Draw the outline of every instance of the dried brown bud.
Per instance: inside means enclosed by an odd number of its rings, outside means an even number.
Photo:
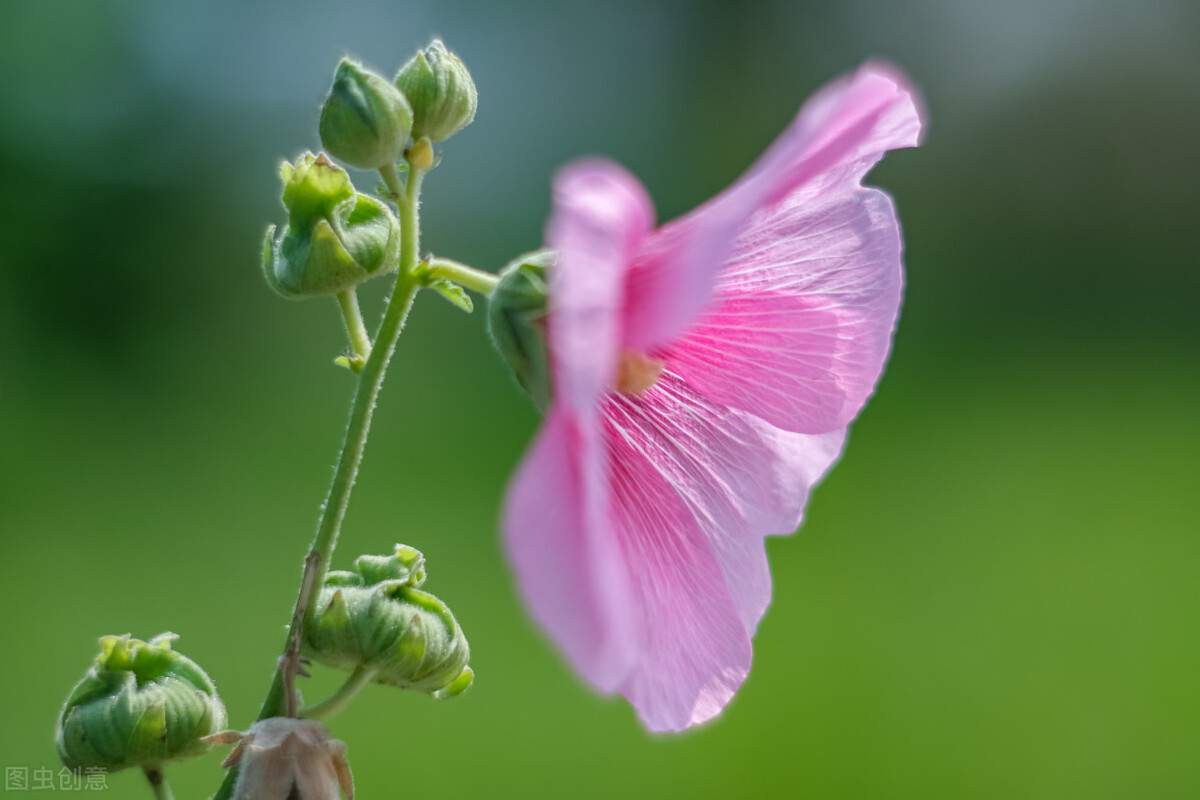
[[[340,800],[342,791],[349,800],[354,796],[352,776],[345,756],[346,744],[331,737],[325,726],[313,720],[276,717],[255,722],[248,732],[226,731],[206,738],[209,743],[238,743],[223,763],[224,767],[239,766],[239,773],[231,800]]]

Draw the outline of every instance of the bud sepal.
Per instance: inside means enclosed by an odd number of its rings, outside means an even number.
[[[304,654],[323,665],[351,672],[370,671],[371,682],[425,692],[439,698],[458,695],[472,683],[468,642],[451,611],[440,599],[420,589],[426,578],[424,556],[413,548],[398,544],[393,556],[359,556],[354,571],[330,571],[325,579],[315,612],[304,624]]]
[[[226,712],[211,680],[196,663],[171,649],[170,643],[176,634],[164,633],[146,642],[125,635],[101,637],[101,653],[82,680],[74,687],[60,714],[56,730],[57,750],[64,764],[71,769],[94,767],[115,771],[135,766],[156,767],[164,762],[200,755],[210,748],[203,738],[226,726]]]
[[[530,396],[539,409],[546,411],[551,400],[551,385],[545,327],[547,304],[547,289],[546,270],[554,264],[555,251],[544,249],[520,256],[502,268],[498,274],[499,281],[488,297],[487,326],[492,342],[520,385]]]
[[[305,153],[293,164],[285,163],[280,167],[283,184],[282,200],[289,213],[289,221],[277,238],[275,226],[268,227],[263,249],[263,273],[269,285],[281,295],[291,298],[335,294],[393,270],[399,265],[400,225],[385,203],[355,190],[346,172],[321,155]]]

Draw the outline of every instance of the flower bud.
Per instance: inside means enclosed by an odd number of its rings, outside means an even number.
[[[548,407],[551,397],[551,386],[548,354],[545,335],[545,321],[547,297],[546,270],[554,261],[554,251],[540,250],[522,256],[506,265],[498,274],[499,282],[489,297],[487,325],[494,346],[510,368],[519,383],[543,412]]]
[[[435,142],[444,141],[468,125],[474,118],[478,102],[476,88],[468,70],[458,56],[447,50],[441,40],[435,38],[428,47],[420,51],[402,67],[396,76],[395,83],[408,99],[413,111],[412,135],[415,140],[426,137]]]
[[[355,167],[366,169],[390,167],[398,161],[407,142],[413,119],[412,109],[403,93],[381,76],[348,59],[342,59],[336,70],[332,87],[322,109],[319,124],[320,138],[325,149],[335,157]]]
[[[418,550],[398,544],[393,556],[363,556],[356,560],[355,571],[331,571],[325,580],[314,615],[304,623],[304,654],[323,664],[350,672],[362,667],[374,671],[372,682],[426,692],[438,697],[458,695],[470,685],[473,673],[468,666],[469,646],[452,613],[440,599],[419,589],[425,579],[424,557]]]
[[[226,731],[207,738],[209,743],[236,743],[236,747],[221,765],[226,768],[236,765],[239,769],[231,800],[266,800],[270,798],[306,800],[339,800],[343,791],[348,798],[354,797],[353,779],[345,756],[346,746],[344,742],[331,738],[327,729],[315,720],[275,717],[255,722],[247,732]]]
[[[56,732],[57,750],[64,764],[71,769],[98,767],[113,771],[135,766],[155,766],[167,761],[199,755],[210,747],[202,738],[226,726],[226,712],[211,680],[195,662],[171,650],[170,641],[177,636],[166,632],[145,643],[127,635],[102,637],[100,654],[80,683],[73,689],[59,717]]]
[[[294,164],[284,163],[281,167],[283,186],[282,200],[289,213],[289,222],[277,238],[274,225],[268,228],[263,250],[263,273],[269,285],[286,298],[334,294],[397,268],[400,240],[399,223],[384,203],[355,191],[347,173],[321,156],[305,153]]]

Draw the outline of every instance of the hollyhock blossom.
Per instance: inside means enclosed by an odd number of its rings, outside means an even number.
[[[554,396],[542,428],[511,483],[504,513],[505,542],[527,605],[579,672],[599,689],[624,693],[651,730],[681,730],[718,714],[746,677],[752,660],[751,639],[772,595],[763,537],[795,530],[810,490],[840,455],[847,427],[873,391],[886,359],[902,293],[901,238],[890,197],[859,182],[887,150],[917,145],[921,126],[915,92],[895,69],[872,63],[818,92],[764,156],[727,191],[679,220],[655,230],[651,202],[635,178],[609,161],[585,161],[567,167],[556,177],[547,241],[558,254],[550,273],[545,326]]]

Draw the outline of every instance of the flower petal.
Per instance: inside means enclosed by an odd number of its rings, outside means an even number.
[[[809,491],[840,453],[843,431],[815,437],[783,432],[743,414],[714,405],[688,388],[676,375],[667,373],[641,398],[614,394],[604,403],[612,494],[610,525],[620,543],[636,605],[647,624],[638,639],[639,659],[621,690],[637,708],[644,723],[653,730],[678,730],[715,716],[730,699],[750,668],[750,636],[770,601],[771,586],[763,536],[793,531]]]
[[[546,231],[547,244],[558,252],[555,268],[551,271],[547,325],[556,397],[575,410],[590,407],[612,380],[618,348],[625,273],[635,248],[653,225],[653,206],[639,182],[624,169],[610,162],[593,160],[577,162],[559,171],[554,183],[554,209]]]
[[[525,601],[532,615],[552,636],[583,677],[604,691],[615,691],[628,672],[635,656],[636,639],[629,636],[630,627],[640,618],[632,604],[618,543],[601,522],[607,511],[602,502],[607,495],[602,448],[596,438],[598,424],[594,417],[578,419],[555,405],[509,486],[503,517],[505,545]]]
[[[833,82],[807,100],[792,124],[741,180],[725,194],[715,199],[714,204],[740,192],[759,195],[756,207],[777,202],[800,187],[851,193],[857,188],[863,176],[890,150],[918,146],[922,130],[922,114],[917,93],[903,74],[891,65],[875,62],[864,65],[852,75]],[[757,193],[748,189],[752,184],[759,184]]]
[[[848,196],[792,197],[757,216],[736,242],[727,265],[717,278],[714,301],[671,347],[666,360],[687,382],[711,400],[744,410],[786,430],[817,434],[845,426],[854,418],[873,391],[885,363],[901,299],[902,277],[900,232],[890,199],[884,192],[867,189]]]
[[[667,342],[690,322],[710,298],[713,277],[724,263],[734,240],[755,213],[802,189],[808,198],[826,195],[850,195],[859,190],[861,177],[890,149],[917,145],[922,127],[915,94],[899,71],[882,64],[867,64],[851,76],[828,85],[805,104],[792,124],[755,165],[725,192],[684,217],[669,224],[647,238],[630,273],[623,345],[636,349],[647,349]]]

